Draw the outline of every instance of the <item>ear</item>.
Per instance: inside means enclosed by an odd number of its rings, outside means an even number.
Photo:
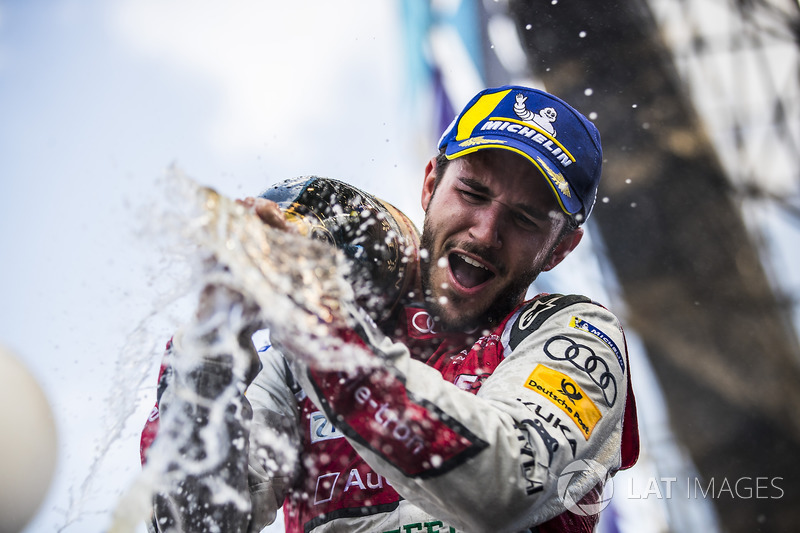
[[[574,230],[563,237],[553,251],[550,258],[543,268],[542,271],[549,271],[560,263],[571,251],[575,249],[580,242],[584,233],[583,228],[579,227]]]
[[[422,189],[421,204],[424,211],[426,211],[435,190],[436,174],[436,157],[432,157],[427,164],[425,168],[425,176]]]

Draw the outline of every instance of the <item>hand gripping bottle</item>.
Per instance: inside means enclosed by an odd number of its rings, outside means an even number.
[[[286,180],[271,187],[258,196],[277,202],[289,222],[296,225],[301,233],[336,246],[351,260],[353,266],[349,280],[354,288],[358,302],[378,324],[391,317],[399,302],[416,289],[418,281],[419,234],[411,220],[392,205],[346,183],[323,177],[307,176]]]

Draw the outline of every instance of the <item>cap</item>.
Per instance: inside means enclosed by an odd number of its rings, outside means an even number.
[[[602,149],[598,130],[587,118],[561,99],[540,90],[519,86],[505,86],[483,90],[471,100],[442,135],[438,145],[451,160],[485,148],[499,148],[513,151],[527,158],[544,176],[562,210],[580,223],[584,222],[589,215],[595,202],[602,167]]]

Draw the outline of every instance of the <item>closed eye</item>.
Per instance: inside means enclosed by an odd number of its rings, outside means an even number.
[[[534,211],[528,207],[518,206],[513,206],[506,206],[510,211],[510,217],[518,227],[526,231],[533,231],[538,229],[541,222],[534,212],[530,213],[527,211]],[[475,205],[493,201],[488,193],[481,190],[476,190],[476,187],[483,189],[482,184],[477,183],[473,185],[472,181],[466,178],[461,180],[463,186],[455,188],[457,191],[466,202]]]
[[[462,197],[466,200],[471,203],[479,203],[483,202],[487,200],[486,196],[482,194],[465,189],[458,189],[458,190]]]
[[[537,221],[528,215],[523,212],[519,211],[514,211],[513,216],[516,224],[523,229],[528,230],[533,230],[537,229],[539,225]]]

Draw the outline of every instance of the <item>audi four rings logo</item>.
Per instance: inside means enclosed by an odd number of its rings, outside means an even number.
[[[420,311],[413,315],[412,320],[412,324],[417,331],[424,334],[434,334],[438,332],[434,328],[435,323],[433,317],[426,312]]]
[[[613,493],[613,484],[606,468],[601,464],[591,459],[580,459],[567,465],[559,476],[557,484],[557,494],[566,509],[579,516],[592,516],[598,514],[610,504]],[[581,492],[585,492],[587,488],[592,489],[599,483],[602,487],[596,498],[589,497],[584,500],[580,498],[576,502],[574,495],[570,493],[570,488],[577,487]]]

